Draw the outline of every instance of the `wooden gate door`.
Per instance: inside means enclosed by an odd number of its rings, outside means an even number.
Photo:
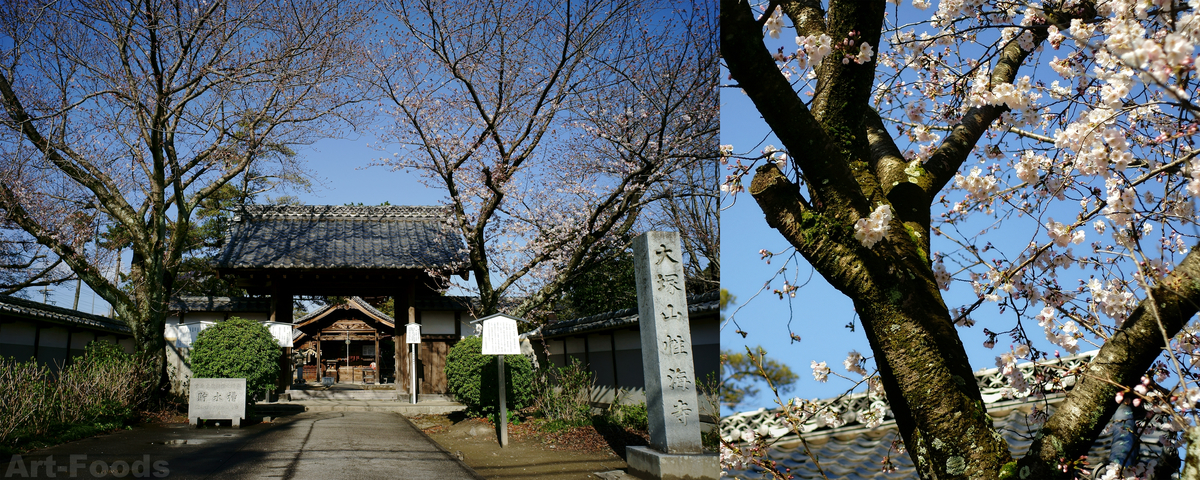
[[[417,356],[418,380],[418,394],[449,394],[448,385],[445,369],[446,356],[450,347],[458,341],[453,335],[431,335],[423,336]],[[400,374],[397,378],[398,391],[407,392],[411,381],[408,375],[409,364],[409,345],[401,343],[403,349],[398,352],[400,357]]]
[[[418,361],[421,368],[420,375],[420,393],[443,394],[448,394],[448,385],[445,370],[445,362],[450,344],[448,340],[438,340],[433,339],[421,342],[421,349]]]

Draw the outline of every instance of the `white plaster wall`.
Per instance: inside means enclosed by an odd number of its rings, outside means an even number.
[[[557,340],[547,340],[546,344],[551,356],[552,355],[559,355],[564,354],[564,342]]]
[[[422,311],[421,316],[422,334],[455,334],[454,316],[454,312],[450,311]]]
[[[59,327],[50,327],[48,328],[42,328],[40,333],[39,342],[41,347],[58,348],[68,348],[68,332],[65,328]]]
[[[33,324],[24,322],[17,322],[15,323],[5,323],[0,326],[0,343],[5,343],[19,345],[34,345],[36,333],[36,328]]]
[[[71,343],[70,348],[81,350],[86,348],[87,344],[94,340],[95,336],[92,332],[82,331],[76,331],[71,336]]]
[[[191,377],[191,372],[189,359],[190,353],[190,349],[186,348],[175,348],[171,345],[168,345],[166,351],[166,357],[168,372],[171,384],[171,389],[173,393],[182,394],[187,394],[187,384]]]
[[[587,338],[589,352],[606,352],[612,350],[612,340],[608,334],[601,335],[599,334],[589,334]]]
[[[193,342],[198,338],[198,334],[204,329],[213,326],[216,322],[207,321],[205,322],[190,322],[183,324],[167,324],[165,327],[164,338],[176,337],[172,345],[176,348],[191,348]]]
[[[292,343],[293,327],[291,324],[279,322],[263,322],[263,324],[267,326],[271,333],[278,343],[280,347],[289,348],[293,347]]]
[[[471,336],[476,336],[475,331],[475,325],[470,323],[470,321],[464,318],[465,319],[460,320],[461,328],[460,332],[461,332],[460,338],[465,338]]]
[[[566,353],[571,354],[581,354],[585,352],[585,348],[584,339],[580,337],[569,337],[565,339],[566,345]]]
[[[214,321],[190,321],[191,316],[187,316],[188,322],[183,324],[166,323],[164,331],[164,338],[168,339],[175,338],[173,345],[177,348],[191,348],[193,342],[197,339],[200,332],[218,323]],[[281,347],[290,348],[292,344],[293,325],[280,322],[261,322],[266,326]]]
[[[617,330],[615,333],[615,341],[617,350],[632,350],[641,348],[641,344],[640,331],[636,330]]]

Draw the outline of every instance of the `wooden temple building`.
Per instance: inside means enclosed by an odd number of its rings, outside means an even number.
[[[269,322],[295,324],[292,350],[306,355],[303,378],[325,378],[331,372],[337,380],[367,383],[368,378],[376,383],[406,377],[408,362],[404,325],[410,321],[422,324],[422,341],[417,360],[423,374],[418,394],[445,394],[444,360],[446,352],[461,336],[461,319],[468,306],[441,295],[451,275],[468,276],[468,253],[461,239],[447,224],[448,211],[441,207],[411,206],[281,206],[248,205],[235,218],[225,243],[217,258],[217,273],[252,295],[270,296]],[[344,304],[328,306],[300,319],[293,319],[293,299],[297,296],[335,296],[350,297]],[[392,297],[399,320],[392,319],[362,299]],[[399,391],[407,393],[407,381],[395,382]],[[374,362],[373,378],[363,370]],[[316,352],[315,358],[305,352],[310,348]]]
[[[301,355],[300,380],[307,383],[329,380],[338,383],[357,383],[368,384],[401,383],[408,377],[409,351],[401,334],[401,350],[396,352],[396,320],[377,309],[361,297],[349,297],[344,303],[326,306],[296,320],[292,340],[293,349]],[[447,393],[447,380],[444,370],[446,353],[461,338],[464,331],[470,334],[465,300],[460,297],[445,297],[442,301],[418,301],[413,308],[415,322],[422,325],[421,343],[417,355],[419,390],[421,394],[439,395]],[[400,371],[396,374],[395,357],[400,359]],[[419,305],[421,314],[418,320],[416,313]]]

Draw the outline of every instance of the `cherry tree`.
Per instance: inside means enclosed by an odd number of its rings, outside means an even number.
[[[736,93],[748,96],[783,147],[722,146],[728,171],[722,187],[730,195],[749,193],[772,226],[826,281],[854,301],[878,374],[864,383],[879,386],[887,398],[905,446],[923,478],[1069,478],[1122,402],[1138,405],[1169,419],[1158,432],[1167,451],[1187,441],[1190,461],[1200,455],[1200,432],[1196,428],[1198,337],[1191,321],[1200,305],[1200,256],[1196,252],[1200,161],[1193,143],[1198,129],[1193,58],[1200,31],[1197,2],[1124,0],[1023,2],[978,0],[891,2],[721,0],[721,51]],[[992,426],[970,368],[964,340],[1001,348],[995,364],[1010,375],[1011,395],[1018,398],[1050,392],[1054,382],[1027,382],[1015,365],[1018,360],[1044,362],[1091,345],[1100,349],[1087,369],[1060,373],[1078,378],[1019,459]],[[1113,467],[1106,479],[1150,475],[1149,466]],[[866,359],[852,351],[846,368],[867,378]],[[813,361],[814,376],[829,375],[827,363]],[[946,296],[957,291],[968,301],[948,305]],[[798,287],[785,283],[779,290],[784,299]],[[807,412],[788,410],[799,422]]]
[[[0,248],[0,295],[22,294],[22,290],[32,287],[46,287],[59,284],[74,278],[71,273],[53,253],[43,246],[38,244],[23,231],[10,223],[0,220]]]
[[[202,202],[254,165],[257,170],[292,169],[281,149],[337,129],[348,106],[359,102],[352,74],[362,62],[363,32],[368,19],[358,4],[343,2],[188,1],[167,3],[95,0],[4,2],[0,24],[0,212],[28,238],[45,247],[114,308],[131,327],[137,344],[165,373],[163,327],[167,305],[191,229],[193,213]],[[99,229],[133,250],[127,284],[119,284],[110,273],[112,254],[84,248]]]
[[[522,316],[547,304],[577,275],[621,253],[640,228],[642,213],[664,199],[716,194],[715,182],[696,184],[685,172],[708,167],[716,176],[717,130],[715,4],[676,2],[664,5],[626,0],[574,0],[570,1],[392,2],[387,7],[400,27],[378,57],[378,82],[388,100],[384,107],[395,119],[382,138],[400,150],[380,164],[420,174],[428,186],[448,191],[451,229],[465,237],[469,263],[484,314],[495,312],[503,295],[522,298],[511,313]]]

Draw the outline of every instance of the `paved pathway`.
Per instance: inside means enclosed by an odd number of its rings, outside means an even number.
[[[143,427],[70,443],[12,458],[0,473],[1,478],[230,478],[329,479],[477,479],[482,478],[433,443],[399,414],[383,412],[307,412],[275,420],[275,424],[252,424],[239,429],[227,427],[196,428],[185,425]],[[53,461],[51,475],[46,472],[47,461]]]

